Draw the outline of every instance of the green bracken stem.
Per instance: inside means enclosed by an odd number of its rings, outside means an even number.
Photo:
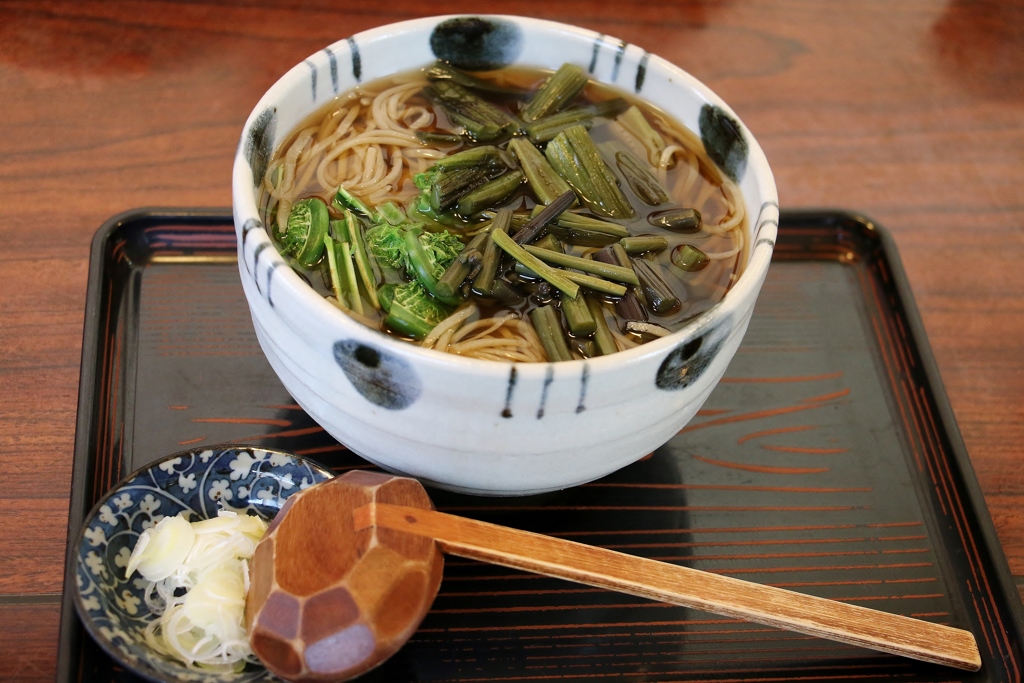
[[[562,214],[554,224],[548,226],[549,233],[553,233],[573,244],[587,246],[605,246],[630,235],[629,231],[618,224],[571,212],[567,212]]]
[[[455,305],[460,301],[459,291],[472,266],[473,257],[480,258],[483,246],[488,238],[487,233],[481,233],[473,238],[448,268],[438,281],[436,287],[437,297],[446,304]]]
[[[607,167],[585,128],[576,124],[558,134],[546,147],[545,155],[557,173],[565,179],[584,203],[595,213],[604,217],[624,219],[633,217],[636,213],[619,188],[615,177]]]
[[[550,203],[527,221],[512,237],[517,244],[525,244],[534,241],[547,226],[576,202],[576,194],[569,190]]]
[[[528,313],[550,362],[568,361],[573,359],[560,323],[557,311],[551,305],[539,307]]]
[[[567,63],[561,66],[542,86],[537,92],[521,114],[524,121],[531,122],[560,111],[571,103],[586,85],[588,79],[583,69],[575,65]]]
[[[621,98],[616,98],[591,105],[570,109],[526,124],[526,133],[531,142],[538,144],[550,141],[558,134],[570,126],[578,124],[588,128],[593,124],[592,118],[601,117],[616,116],[630,106]]]
[[[521,171],[516,170],[507,173],[483,184],[467,193],[460,198],[457,205],[457,212],[464,216],[470,216],[484,209],[489,208],[499,203],[515,191],[522,183],[524,175]]]
[[[581,296],[574,299],[561,295],[561,302],[562,310],[569,328],[574,335],[581,337],[590,337],[596,330],[596,322],[587,305],[585,296]]]
[[[676,248],[671,255],[671,260],[674,265],[687,272],[695,272],[700,270],[707,266],[710,262],[710,258],[700,249],[692,245],[687,244]]]
[[[618,241],[628,255],[635,255],[650,252],[659,252],[667,248],[668,242],[666,238],[654,235],[641,235],[637,236],[624,237]]]
[[[574,269],[593,274],[618,282],[639,285],[639,280],[633,269],[569,255],[538,248],[531,245],[525,245],[525,250],[530,254],[547,263]]]
[[[448,171],[465,168],[472,168],[480,166],[487,166],[492,168],[499,169],[507,167],[503,159],[503,153],[496,147],[489,145],[484,145],[467,149],[435,161],[432,167]]]
[[[436,286],[437,282],[431,270],[430,260],[419,238],[422,228],[411,228],[405,232],[404,237],[409,262],[414,272],[410,274],[422,285],[424,289],[432,295],[436,295]]]
[[[658,179],[648,170],[649,166],[645,163],[641,162],[626,151],[620,151],[615,154],[616,164],[619,170],[635,194],[646,204],[650,206],[657,206],[670,200],[668,195]]]
[[[370,256],[367,252],[360,222],[351,211],[347,211],[344,222],[347,241],[352,245],[356,268],[370,304],[374,309],[379,310],[381,306],[376,293],[377,283]]]
[[[448,113],[453,122],[463,126],[474,139],[486,142],[494,140],[518,130],[521,126],[514,117],[480,98],[467,89],[451,81],[441,80],[424,89],[427,96]]]
[[[335,297],[341,305],[350,308],[344,290],[343,281],[339,270],[337,257],[334,240],[328,235],[325,235],[323,239],[328,258],[328,268],[333,290]]]
[[[348,242],[340,242],[338,257],[346,288],[350,295],[351,309],[358,314],[363,314],[363,308],[358,286],[355,269],[353,262],[353,256],[351,246]]]
[[[455,206],[464,195],[483,184],[486,183],[491,174],[489,167],[484,164],[472,167],[459,168],[438,173],[428,192],[431,208],[438,212],[443,212]]]
[[[484,247],[481,268],[473,282],[473,290],[485,296],[491,294],[500,262],[502,252],[494,241],[493,233],[500,232],[506,235],[510,225],[512,216],[512,211],[506,207],[498,210],[492,222],[492,227],[487,237]]]
[[[549,204],[562,195],[572,190],[568,184],[558,175],[538,149],[532,144],[522,138],[513,138],[509,143],[508,147],[517,158],[530,186],[537,198],[543,204]]]
[[[594,340],[601,355],[607,355],[617,352],[618,349],[613,336],[608,326],[604,311],[604,307],[600,301],[593,297],[586,297],[587,304],[595,321],[596,325],[594,336]]]
[[[540,277],[562,292],[573,298],[579,295],[579,286],[572,282],[556,269],[549,266],[535,256],[531,254],[502,232],[492,230],[492,238],[498,247],[502,249],[516,260],[522,263],[532,270]]]
[[[508,97],[521,98],[528,96],[528,92],[524,90],[507,86],[479,78],[463,72],[442,61],[438,61],[426,71],[426,77],[431,81],[450,80],[469,89],[501,95]]]
[[[679,309],[680,301],[662,277],[654,265],[641,258],[632,259],[634,269],[641,282],[641,287],[649,309],[657,315],[666,315]]]
[[[570,270],[558,271],[566,278],[580,286],[593,291],[617,297],[625,295],[627,291],[626,286],[599,277]],[[537,278],[537,274],[523,264],[516,262],[515,272],[528,277]]]

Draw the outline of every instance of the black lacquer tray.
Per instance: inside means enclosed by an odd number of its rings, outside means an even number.
[[[1021,605],[950,409],[891,238],[864,217],[840,211],[783,212],[775,258],[744,342],[724,379],[695,419],[664,448],[601,481],[562,492],[518,499],[485,499],[432,491],[441,510],[969,629],[979,640],[983,671],[969,675],[752,624],[454,558],[448,561],[440,594],[417,634],[398,655],[364,679],[370,681],[643,681],[1018,680],[1024,663]],[[287,395],[259,350],[238,279],[234,234],[228,210],[139,210],[116,217],[100,228],[92,247],[70,516],[71,539],[94,501],[128,472],[173,451],[209,444],[232,442],[279,448],[314,457],[338,472],[369,466],[322,431]],[[57,681],[132,681],[82,631],[69,598],[75,574],[68,569],[62,618]]]

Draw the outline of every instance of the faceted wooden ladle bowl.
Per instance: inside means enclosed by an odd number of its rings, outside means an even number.
[[[974,637],[967,631],[757,584],[437,512],[417,480],[356,470],[292,496],[272,523],[252,558],[246,611],[249,636],[254,652],[272,672],[290,681],[343,681],[362,674],[392,656],[411,636],[431,606],[442,578],[443,552],[693,608],[974,672],[982,665]]]

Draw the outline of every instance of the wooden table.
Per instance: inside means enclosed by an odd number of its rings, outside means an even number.
[[[638,1],[499,2],[486,5],[493,12],[526,14],[579,24],[642,46],[686,68],[728,101],[758,138],[773,166],[783,207],[842,207],[866,213],[888,228],[895,236],[963,435],[1013,572],[1024,583],[1024,160],[1024,5],[1017,3],[922,0],[907,3],[794,0],[771,2]],[[89,246],[95,229],[113,213],[139,206],[228,206],[231,164],[241,126],[261,94],[290,66],[341,37],[391,21],[419,16],[425,4],[396,0],[359,5],[345,0],[293,2],[254,0],[242,6],[216,2],[10,1],[0,4],[0,264],[0,680],[52,680],[55,665]],[[472,12],[479,3],[449,3],[429,13]]]

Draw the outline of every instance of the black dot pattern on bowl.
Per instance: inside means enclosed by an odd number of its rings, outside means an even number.
[[[655,382],[658,388],[664,390],[681,390],[693,385],[707,369],[721,348],[727,336],[727,331],[730,326],[730,318],[725,318],[714,328],[697,337],[682,343],[669,353],[659,368]]]
[[[747,143],[739,123],[719,107],[705,103],[701,110],[699,118],[699,126],[702,141],[709,155],[722,170],[733,180],[739,182],[745,170],[749,151]]]
[[[487,70],[501,68],[514,62],[518,57],[522,49],[522,33],[518,26],[512,22],[492,18],[470,17],[456,17],[439,23],[434,29],[430,38],[430,46],[437,59],[447,61],[459,68],[470,70]]]
[[[245,144],[245,157],[252,171],[254,187],[258,186],[262,183],[273,149],[276,125],[276,107],[271,107],[262,111],[250,129]]]
[[[356,390],[371,403],[390,410],[401,410],[413,404],[419,397],[422,391],[422,383],[415,371],[405,360],[364,343],[351,340],[343,340],[335,343],[333,350],[336,361]]]

